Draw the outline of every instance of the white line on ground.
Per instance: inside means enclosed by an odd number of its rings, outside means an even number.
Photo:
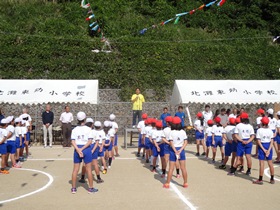
[[[54,179],[53,178],[51,175],[45,172],[33,169],[21,168],[19,169],[14,169],[17,170],[22,170],[35,172],[40,173],[48,177],[49,180],[47,184],[40,188],[34,191],[17,197],[5,200],[0,201],[0,205],[1,204],[17,200],[25,197],[30,196],[34,194],[38,193],[46,189],[52,184]]]
[[[170,184],[171,188],[184,203],[192,210],[196,210],[196,207],[189,201],[188,200],[179,190],[176,186],[175,184],[171,183]],[[160,174],[160,170],[158,168],[156,169],[159,174]]]
[[[269,169],[269,167],[264,170],[264,174],[269,178],[270,178],[270,174],[268,173]],[[279,181],[280,181],[280,180],[274,177],[274,180]],[[274,166],[274,168],[280,167],[278,166]]]

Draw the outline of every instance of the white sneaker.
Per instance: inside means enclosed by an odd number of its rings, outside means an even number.
[[[112,168],[110,167],[112,166],[108,166],[108,169]]]
[[[102,167],[101,165],[101,171],[105,170],[104,169],[103,165]]]

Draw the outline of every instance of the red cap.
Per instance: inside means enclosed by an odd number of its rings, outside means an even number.
[[[207,121],[208,126],[209,125],[213,125],[214,123],[215,122],[211,119]]]
[[[264,125],[268,125],[270,120],[269,119],[268,117],[264,117],[261,119],[261,123]]]
[[[151,118],[147,118],[145,121],[145,124],[151,124],[151,120],[153,120]]]
[[[249,117],[249,116],[246,112],[242,112],[244,113],[241,113],[240,118],[244,119],[248,119]]]
[[[172,118],[173,120],[172,116],[167,116],[165,119],[166,122],[172,122]]]
[[[198,112],[196,116],[198,117],[196,118],[200,118],[204,115],[200,112]]]
[[[180,124],[181,123],[181,119],[179,117],[175,116],[172,120],[172,123],[175,124]]]
[[[241,121],[240,117],[237,117],[235,120],[236,125],[237,124],[242,122]]]
[[[157,121],[156,124],[157,129],[158,128],[162,128],[162,126],[163,126],[161,121]]]
[[[149,118],[151,119],[151,123],[154,123],[154,125],[157,121],[157,119],[153,118]]]
[[[213,120],[217,123],[220,123],[221,122],[221,118],[220,117],[217,117]]]
[[[260,108],[260,109],[257,110],[257,114],[264,114],[266,112],[264,110]]]
[[[232,125],[234,125],[236,120],[235,118],[229,118],[229,123]]]
[[[149,116],[145,113],[142,114],[142,119],[147,119],[148,117]]]

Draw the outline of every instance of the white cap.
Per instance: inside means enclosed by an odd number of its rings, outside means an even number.
[[[107,127],[111,127],[111,122],[109,121],[104,121],[104,126]]]
[[[15,123],[17,123],[21,122],[21,119],[19,117],[15,119]]]
[[[6,118],[7,122],[8,123],[13,122],[11,121],[15,118],[13,116],[9,116]]]
[[[92,118],[86,118],[86,123],[93,123],[94,122]]]
[[[26,114],[22,114],[21,117],[22,119],[30,117],[27,115],[29,114],[24,113]]]
[[[272,110],[271,108],[266,111],[268,114],[273,114],[274,113],[273,108]]]
[[[94,126],[98,127],[102,127],[100,126],[102,125],[100,121],[96,121],[94,124]]]
[[[21,123],[21,124],[25,124],[26,122],[26,120],[22,120]]]
[[[112,113],[109,117],[109,119],[113,121],[114,119],[115,121],[116,116],[113,114]]]
[[[279,112],[278,110],[277,115],[280,116],[280,111]]]
[[[3,118],[1,121],[1,124],[5,124],[9,123],[7,119]]]
[[[85,118],[86,120],[86,114],[83,112],[78,112],[77,115],[77,119],[80,121],[84,120]]]

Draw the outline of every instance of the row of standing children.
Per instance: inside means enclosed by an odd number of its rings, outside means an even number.
[[[231,165],[229,175],[235,175],[238,166],[240,166],[239,172],[243,171],[243,155],[245,155],[247,163],[247,168],[246,175],[250,175],[252,166],[251,154],[253,145],[253,141],[256,137],[257,144],[256,152],[258,156],[260,167],[260,174],[258,180],[253,181],[254,184],[263,184],[262,177],[263,179],[264,164],[264,160],[268,161],[271,176],[270,183],[274,184],[274,170],[272,161],[273,145],[274,145],[277,156],[275,163],[279,163],[280,157],[280,111],[277,112],[278,122],[273,116],[273,109],[267,109],[268,118],[264,115],[265,111],[262,109],[258,109],[256,113],[260,116],[257,119],[257,124],[258,128],[256,132],[256,136],[252,125],[249,124],[249,116],[246,112],[242,112],[239,117],[235,118],[230,117],[226,126],[224,127],[220,124],[221,120],[219,117],[215,117],[213,122],[211,118],[207,122],[207,127],[205,132],[206,148],[206,159],[209,155],[210,147],[212,147],[212,162],[215,163],[216,151],[217,146],[220,147],[222,159],[222,165],[219,166],[220,169],[226,169],[226,165],[232,153]],[[202,113],[198,113],[196,122],[195,123],[197,146],[201,142],[203,142],[204,136],[202,120],[203,122],[203,117]],[[226,142],[224,146],[224,141]]]
[[[167,167],[169,167],[166,183],[162,186],[165,188],[169,188],[175,166],[177,174],[176,177],[180,178],[179,170],[181,169],[183,178],[183,186],[184,188],[188,187],[187,178],[185,148],[187,145],[187,137],[186,133],[183,129],[181,122],[181,118],[177,116],[173,117],[167,115],[165,119],[166,125],[163,129],[163,125],[162,121],[152,118],[148,118],[148,116],[145,112],[142,116],[142,121],[139,122],[137,127],[139,131],[139,135],[138,148],[137,156],[140,157],[141,150],[143,149],[142,157],[147,159],[145,160],[148,165],[150,162],[152,167],[151,172],[156,172],[156,167],[158,156],[160,156],[161,162],[161,166],[162,170],[161,177],[165,179],[167,172]]]
[[[80,164],[83,162],[81,177],[79,181],[81,183],[85,183],[85,175],[87,175],[89,186],[88,193],[91,194],[99,191],[93,187],[93,180],[92,167],[93,167],[97,177],[97,183],[103,183],[104,181],[100,175],[100,169],[103,174],[107,174],[107,170],[111,168],[113,158],[119,156],[118,151],[118,137],[117,133],[118,129],[118,125],[115,121],[115,115],[113,114],[109,115],[109,120],[104,121],[103,126],[99,120],[94,122],[92,118],[86,118],[86,114],[84,112],[80,112],[77,114],[78,126],[74,128],[71,135],[72,145],[74,148],[74,165],[72,175],[72,186],[71,191],[74,195],[77,191],[76,182],[77,182],[77,178],[80,168]],[[98,163],[98,157],[100,160],[101,164]],[[108,160],[108,164],[107,166],[106,160]]]
[[[21,168],[22,162],[28,158],[29,154],[29,143],[30,139],[31,121],[31,116],[25,113],[16,118],[9,116],[2,119],[0,123],[0,145],[1,163],[1,167],[0,174],[9,174],[9,168],[11,168],[8,162],[10,158],[12,164],[12,168]],[[24,147],[26,151],[25,159],[24,156]]]

